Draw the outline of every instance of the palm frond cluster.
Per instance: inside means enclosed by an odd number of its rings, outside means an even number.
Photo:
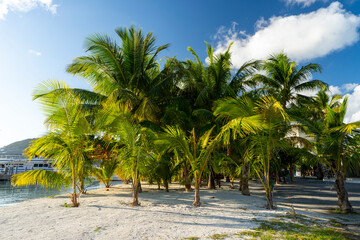
[[[268,208],[273,208],[273,188],[284,168],[289,168],[292,177],[296,166],[307,163],[320,169],[324,166],[332,170],[335,176],[340,208],[344,211],[352,211],[344,184],[345,171],[359,164],[359,130],[360,122],[344,123],[347,99],[340,96],[329,96],[326,82],[311,79],[313,74],[321,71],[320,65],[311,63],[302,67],[282,53],[272,55],[265,61],[256,60],[244,63],[239,69],[233,69],[231,61],[231,46],[223,53],[215,54],[212,46],[206,42],[208,58],[204,64],[192,48],[188,48],[195,60],[180,61],[175,58],[168,58],[162,65],[157,56],[170,45],[156,46],[156,39],[152,33],[144,34],[140,30],[133,27],[115,29],[120,42],[104,34],[95,34],[86,39],[86,55],[74,59],[67,69],[69,73],[85,79],[94,90],[73,89],[61,82],[52,80],[42,84],[34,91],[34,99],[38,100],[46,116],[46,123],[49,133],[35,141],[26,151],[29,157],[40,156],[50,160],[56,172],[33,171],[15,175],[12,180],[14,185],[39,184],[45,187],[60,187],[67,184],[72,186],[71,200],[74,206],[78,206],[79,193],[84,192],[86,181],[93,176],[105,183],[106,187],[110,187],[113,175],[116,174],[126,182],[131,181],[133,194],[133,206],[139,205],[138,196],[141,187],[140,180],[145,179],[152,183],[163,184],[167,191],[170,181],[180,181],[189,192],[193,182],[195,190],[193,206],[200,206],[200,185],[204,179],[208,179],[208,187],[215,188],[215,181],[220,175],[230,177],[233,187],[235,178],[240,178],[240,189],[245,196],[250,194],[248,183],[250,177],[258,179],[264,187]],[[318,90],[315,97],[307,97],[301,93],[305,90]]]

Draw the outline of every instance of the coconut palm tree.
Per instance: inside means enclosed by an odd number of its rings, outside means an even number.
[[[118,155],[120,162],[118,169],[127,172],[122,175],[131,175],[132,183],[132,190],[133,200],[130,206],[136,206],[140,205],[138,199],[140,184],[140,174],[148,158],[151,157],[151,152],[148,150],[151,143],[148,139],[148,134],[150,131],[140,125],[133,117],[132,113],[130,112],[125,104],[119,104],[118,102],[114,102],[109,99],[108,101],[103,103],[103,107],[97,114],[95,118],[95,123],[94,125],[99,134],[106,138],[116,139],[116,144],[113,148],[112,154]]]
[[[92,145],[93,151],[88,154],[89,158],[93,159],[92,160],[93,164],[91,171],[94,177],[104,184],[106,188],[109,188],[111,185],[113,177],[119,166],[120,160],[116,154],[118,149],[114,149],[119,146],[118,145],[115,139],[101,137],[97,137],[92,139]]]
[[[263,96],[255,102],[245,95],[236,99],[232,98],[221,100],[217,102],[215,110],[216,115],[227,120],[220,133],[219,136],[226,144],[231,138],[235,139],[239,137],[243,138],[251,136],[251,141],[246,146],[246,157],[252,160],[252,166],[259,178],[265,190],[267,201],[267,208],[273,209],[271,169],[272,169],[277,153],[277,149],[287,147],[288,145],[284,138],[277,134],[280,127],[281,129],[289,118],[282,106],[275,98],[268,96]]]
[[[155,139],[155,144],[160,146],[169,152],[173,152],[173,153],[181,158],[185,159],[191,166],[192,173],[194,177],[195,187],[195,194],[194,199],[193,206],[198,207],[201,205],[200,198],[200,184],[202,177],[203,172],[209,159],[217,144],[217,140],[210,138],[213,128],[199,136],[196,133],[194,128],[191,132],[190,136],[184,131],[180,128],[175,126],[169,126],[164,129],[165,133],[160,135],[156,141]]]
[[[345,212],[349,212],[353,211],[352,207],[348,199],[348,194],[346,190],[344,181],[345,173],[345,165],[353,156],[357,151],[354,147],[353,136],[355,134],[359,134],[360,130],[360,122],[344,123],[345,113],[346,115],[348,97],[345,96],[340,106],[336,108],[327,107],[327,115],[325,119],[326,127],[321,139],[323,151],[322,156],[332,170],[335,176],[335,185],[338,197],[338,203],[341,211]]]
[[[89,148],[88,140],[88,135],[91,131],[90,124],[87,119],[87,113],[82,108],[82,101],[78,95],[63,83],[56,81],[48,81],[41,85],[35,90],[34,99],[38,99],[47,117],[45,123],[49,131],[48,134],[34,141],[25,153],[31,158],[35,156],[39,156],[52,161],[52,165],[58,172],[52,173],[41,170],[36,170],[15,175],[12,182],[16,186],[32,184],[39,184],[48,187],[60,187],[61,178],[66,183],[70,178],[73,191],[71,195],[71,202],[74,207],[79,206],[77,188],[81,185],[81,181],[84,181],[84,171],[86,163],[86,153]],[[65,90],[61,92],[53,90],[62,88],[61,89]]]
[[[161,105],[166,103],[166,98],[171,96],[172,92],[170,91],[174,86],[173,81],[171,63],[173,59],[169,60],[161,71],[160,66],[156,59],[159,53],[168,48],[168,44],[156,47],[156,39],[151,32],[144,36],[141,29],[138,30],[133,27],[128,28],[118,28],[114,31],[121,40],[120,44],[109,36],[105,34],[95,34],[86,39],[85,43],[87,55],[75,58],[71,64],[67,67],[68,72],[86,79],[93,88],[94,92],[90,97],[94,102],[98,102],[108,98],[125,103],[132,112],[135,118],[141,121],[147,120],[157,122],[159,117]]]
[[[245,63],[233,73],[230,50],[232,44],[230,44],[227,50],[223,53],[214,54],[213,46],[205,42],[207,47],[207,63],[203,64],[196,52],[190,47],[187,48],[195,58],[195,61],[188,60],[183,63],[184,68],[183,75],[181,82],[182,85],[180,93],[188,98],[192,107],[192,113],[196,126],[193,126],[186,130],[190,131],[193,127],[198,128],[204,128],[207,124],[209,129],[210,128],[215,125],[215,117],[212,112],[212,109],[214,102],[222,98],[231,96],[235,97],[245,92],[247,87],[253,87],[257,84],[251,80],[250,76],[256,69],[258,67],[259,61],[250,61]],[[213,176],[214,176],[214,167],[216,164],[212,161],[216,159],[211,158],[208,165],[209,175],[209,188],[215,188]],[[217,129],[214,129],[214,135],[216,135]]]
[[[311,63],[299,68],[296,62],[292,61],[287,55],[282,53],[272,55],[261,64],[261,69],[266,73],[262,74],[260,73],[253,76],[252,80],[262,84],[265,90],[279,101],[284,109],[288,108],[288,104],[294,101],[298,97],[307,98],[300,92],[307,90],[314,90],[328,85],[321,80],[309,80],[312,76],[313,73],[321,72],[321,68],[320,65]]]

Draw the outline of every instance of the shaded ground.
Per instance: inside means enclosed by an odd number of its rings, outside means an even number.
[[[333,182],[326,182],[310,179],[305,179],[297,178],[291,183],[281,184],[276,186],[274,194],[277,202],[284,204],[292,204],[294,207],[306,209],[313,211],[317,211],[326,212],[338,208],[338,203],[336,191],[335,187]],[[360,184],[356,183],[346,183],[346,188],[348,192],[349,199],[353,207],[356,212],[360,213]]]
[[[275,206],[288,208],[290,210],[293,206],[297,213],[308,215],[309,211],[313,216],[328,219],[333,219],[345,225],[347,229],[360,233],[360,183],[346,183],[346,188],[348,192],[349,199],[356,213],[348,214],[335,213],[338,208],[338,203],[336,191],[333,182],[310,179],[295,178],[294,182],[276,185],[275,184],[274,196]],[[251,181],[250,184],[252,195],[265,197],[262,186],[259,184]]]

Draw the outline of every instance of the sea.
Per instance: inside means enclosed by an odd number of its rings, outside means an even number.
[[[54,195],[63,194],[70,192],[72,190],[46,190],[39,186],[35,186],[13,187],[9,181],[0,181],[0,208],[6,206],[13,205],[26,200],[32,199],[49,197]],[[90,190],[101,188],[104,188],[105,186],[97,181],[95,181],[85,189]],[[121,184],[121,181],[115,181],[111,184],[114,185]]]

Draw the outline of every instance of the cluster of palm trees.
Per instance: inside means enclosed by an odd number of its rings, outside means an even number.
[[[30,157],[41,156],[52,161],[55,172],[36,170],[15,175],[12,180],[14,185],[39,184],[46,187],[72,186],[71,200],[74,207],[79,205],[78,195],[85,191],[85,184],[94,176],[110,187],[112,178],[115,173],[126,182],[131,180],[133,196],[132,206],[139,205],[138,195],[141,188],[140,179],[146,179],[151,183],[163,184],[167,191],[169,183],[175,180],[185,184],[185,191],[191,191],[193,182],[195,195],[193,205],[200,206],[200,185],[204,179],[208,179],[208,187],[215,188],[214,178],[221,173],[233,180],[240,177],[240,189],[245,196],[250,194],[248,182],[250,176],[258,179],[264,187],[268,208],[273,209],[273,186],[282,168],[290,167],[292,172],[296,163],[310,162],[314,166],[327,166],[333,170],[341,211],[352,211],[344,184],[345,171],[358,163],[359,122],[344,124],[347,100],[338,96],[329,97],[326,83],[318,80],[311,80],[312,74],[320,71],[320,65],[310,64],[300,67],[283,53],[270,56],[268,60],[246,62],[238,69],[232,69],[230,46],[225,53],[215,54],[212,46],[207,43],[207,59],[205,65],[192,48],[188,48],[195,60],[180,61],[175,58],[167,58],[164,64],[156,58],[168,45],[157,47],[155,38],[152,33],[144,34],[138,29],[132,27],[115,29],[121,43],[104,34],[95,34],[86,39],[86,55],[74,59],[66,71],[88,81],[93,91],[72,88],[58,81],[46,81],[34,91],[34,98],[39,101],[46,115],[48,134],[34,141],[25,153]],[[300,93],[306,90],[320,90],[315,97],[306,97]]]

